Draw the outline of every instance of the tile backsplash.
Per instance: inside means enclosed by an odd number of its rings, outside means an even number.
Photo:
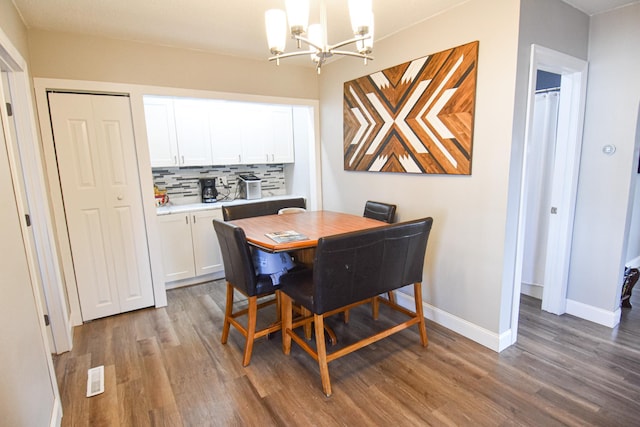
[[[171,203],[183,204],[200,202],[199,178],[217,178],[216,185],[219,194],[217,200],[234,200],[237,196],[237,175],[243,173],[252,173],[262,179],[262,190],[263,196],[286,195],[284,164],[273,164],[269,165],[247,165],[192,167],[174,168],[152,168],[154,185],[161,189],[166,189]],[[221,181],[222,177],[226,177],[229,188],[224,188]]]

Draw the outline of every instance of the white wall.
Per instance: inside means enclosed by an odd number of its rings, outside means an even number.
[[[398,204],[398,221],[428,216],[435,218],[427,252],[423,296],[432,317],[446,319],[478,329],[479,334],[492,339],[497,337],[501,296],[508,168],[511,142],[519,9],[518,2],[495,0],[472,0],[377,43],[375,47],[375,60],[365,67],[360,60],[345,58],[323,68],[320,86],[321,114],[323,197],[325,209],[361,214],[366,200],[370,199]],[[479,54],[472,170],[472,176],[398,174],[390,173],[348,172],[343,170],[342,101],[343,82],[417,58],[470,42],[479,39]]]
[[[640,239],[636,226],[633,235],[629,236],[630,215],[637,177],[638,153],[636,134],[640,93],[640,56],[637,51],[640,44],[640,4],[636,4],[592,17],[589,43],[589,60],[590,64],[582,156],[568,294],[568,298],[577,302],[612,312],[618,308],[624,263],[626,259],[627,239]],[[613,144],[618,148],[613,156],[604,155],[601,148],[607,144]]]
[[[318,77],[309,68],[284,64],[277,66],[272,62],[245,59],[200,51],[167,47],[135,42],[38,30],[30,30],[28,34],[31,59],[31,72],[34,77],[137,84],[142,85],[270,96],[318,99]]]

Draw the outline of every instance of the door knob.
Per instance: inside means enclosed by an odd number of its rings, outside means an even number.
[[[117,200],[121,200],[119,201],[123,200],[124,197],[122,195],[118,195],[117,198]]]

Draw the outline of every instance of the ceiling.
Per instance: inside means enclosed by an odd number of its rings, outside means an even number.
[[[13,0],[27,28],[85,34],[125,40],[206,51],[247,58],[263,59],[269,56],[264,27],[264,11],[270,8],[284,8],[284,0],[47,0]],[[468,0],[373,0],[375,20],[375,39],[380,40]],[[329,43],[334,43],[351,38],[347,0],[324,0],[327,8]],[[590,15],[595,14],[638,1],[624,0],[562,0]],[[319,22],[319,0],[311,0],[311,13],[310,22]],[[288,43],[287,52],[296,49],[292,42]],[[304,61],[311,66],[311,61]]]

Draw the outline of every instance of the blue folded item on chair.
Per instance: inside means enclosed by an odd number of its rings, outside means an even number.
[[[271,278],[274,285],[279,284],[281,276],[286,273],[291,269],[295,267],[295,265],[289,254],[285,252],[275,253],[271,253],[258,249],[254,249],[252,256],[257,275],[269,275]]]

